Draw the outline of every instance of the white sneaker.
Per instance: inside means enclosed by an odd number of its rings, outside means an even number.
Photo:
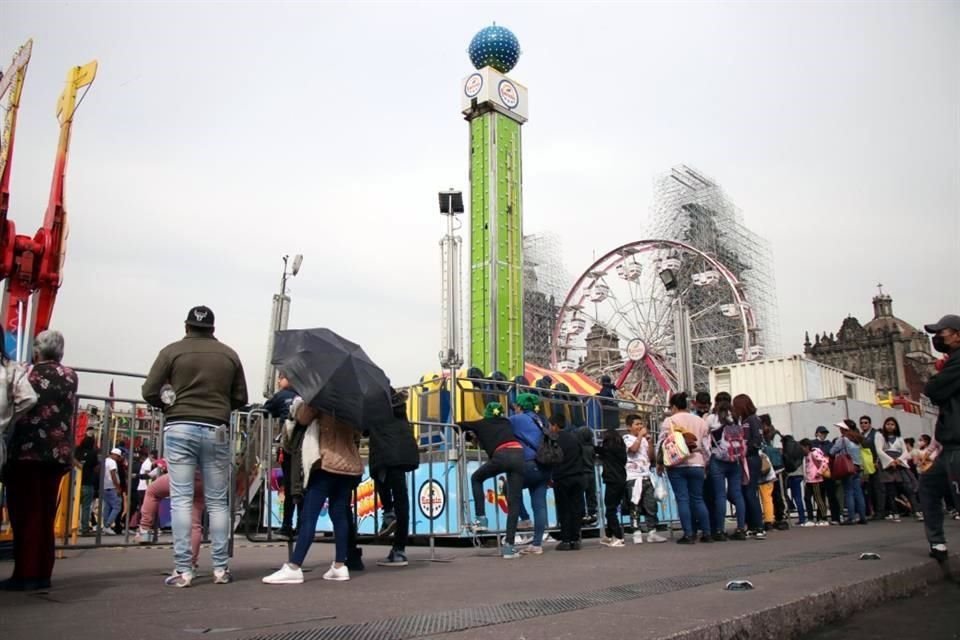
[[[546,533],[543,538],[542,543],[547,543],[558,542],[560,541],[553,537],[548,533]]]
[[[817,526],[815,522],[807,521],[802,524],[798,526],[803,527],[812,527]]]
[[[818,521],[816,524],[817,527],[829,527],[830,523],[826,521]]]
[[[652,543],[663,543],[667,542],[667,538],[661,536],[654,531],[650,531],[647,535],[647,542]]]
[[[543,550],[542,546],[530,545],[520,550],[520,555],[543,555]]]
[[[304,580],[302,570],[299,568],[294,569],[289,565],[284,563],[280,569],[262,579],[263,584],[302,584]]]
[[[113,529],[109,528],[104,528],[100,530],[102,535],[110,536],[114,536],[118,535]]]
[[[599,541],[602,546],[608,546],[612,542],[613,538],[601,537]]]
[[[615,538],[607,545],[612,548],[620,548],[625,547],[625,543],[623,539]]]
[[[637,531],[632,534],[632,540],[634,544],[641,544],[644,542],[643,537],[643,532]]]
[[[330,568],[323,576],[323,580],[340,581],[348,581],[350,577],[348,568],[344,565],[337,569],[334,562]]]

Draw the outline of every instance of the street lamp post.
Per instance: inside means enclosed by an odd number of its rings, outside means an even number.
[[[275,335],[277,331],[285,330],[288,326],[290,299],[286,292],[288,278],[296,276],[300,269],[304,257],[300,254],[296,254],[290,262],[290,256],[285,254],[282,258],[283,264],[280,292],[273,295],[273,302],[267,349],[263,394],[265,398],[269,398],[276,390],[276,369],[271,363]]]

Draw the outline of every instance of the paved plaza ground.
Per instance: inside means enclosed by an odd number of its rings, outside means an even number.
[[[181,639],[199,635],[226,640],[274,639],[279,640],[399,640],[410,638],[556,639],[561,638],[743,638],[796,637],[814,627],[835,624],[840,607],[849,615],[873,602],[920,592],[941,576],[938,567],[929,559],[920,523],[878,523],[865,526],[798,529],[771,533],[769,540],[679,546],[674,543],[630,545],[622,549],[604,548],[593,538],[578,552],[557,552],[548,545],[545,555],[507,561],[495,556],[495,549],[438,547],[436,555],[445,562],[429,562],[430,549],[413,546],[409,568],[378,568],[374,562],[386,553],[385,547],[365,546],[366,569],[343,584],[320,579],[333,554],[332,544],[315,544],[308,559],[307,581],[302,586],[266,586],[259,580],[286,559],[286,546],[238,542],[232,568],[236,581],[233,585],[212,585],[208,567],[188,590],[164,588],[163,577],[170,568],[170,548],[142,548],[69,551],[57,562],[53,588],[47,594],[0,593],[0,637],[4,640]],[[722,587],[731,579],[750,579],[754,590],[728,592]],[[960,525],[949,522],[948,536],[960,545]],[[860,552],[877,552],[881,560],[859,560]],[[201,566],[210,561],[205,548]],[[0,572],[13,568],[5,561]]]

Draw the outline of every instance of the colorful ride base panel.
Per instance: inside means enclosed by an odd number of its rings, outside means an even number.
[[[478,461],[467,461],[461,477],[466,480],[466,502],[461,503],[458,477],[462,473],[457,462],[423,463],[416,471],[406,474],[410,505],[410,536],[428,536],[432,533],[437,536],[457,538],[472,536],[467,528],[474,519],[474,506],[468,479],[482,464]],[[373,480],[365,468],[362,482],[358,487],[354,506],[358,523],[358,533],[362,535],[375,535],[383,520],[382,506],[375,493]],[[501,474],[484,482],[484,510],[491,532],[502,531],[505,527],[508,508],[506,500],[505,476]],[[282,525],[283,496],[280,487],[282,483],[276,478],[269,487],[273,493],[271,510],[263,515],[263,526],[278,528]],[[668,484],[668,498],[659,505],[659,521],[664,524],[677,521],[676,504]],[[551,529],[558,524],[554,492],[547,489],[547,522]],[[333,533],[333,526],[325,505],[316,526],[317,533]],[[523,491],[523,499],[528,512],[533,513],[529,491]],[[602,501],[604,487],[596,473],[595,479],[598,495]],[[465,508],[465,514],[459,511],[462,503]]]
[[[487,374],[499,371],[510,377],[524,373],[523,314],[522,191],[521,123],[492,109],[469,116],[471,160],[470,165],[471,194],[470,299],[470,365],[481,369]]]

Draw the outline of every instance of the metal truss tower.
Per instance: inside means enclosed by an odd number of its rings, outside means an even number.
[[[772,256],[769,242],[747,228],[740,211],[716,182],[690,167],[680,164],[655,180],[650,226],[646,235],[652,238],[680,241],[690,245],[723,263],[739,279],[745,297],[754,312],[757,327],[747,359],[753,359],[780,354],[778,306]],[[724,335],[723,327],[718,326],[715,335]],[[723,322],[723,316],[717,316],[717,322]]]

